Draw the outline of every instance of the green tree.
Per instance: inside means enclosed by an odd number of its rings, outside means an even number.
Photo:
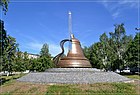
[[[47,43],[43,44],[43,45],[40,52],[40,56],[43,57],[41,56],[51,57],[51,54],[49,52],[49,47]]]
[[[124,48],[123,39],[125,36],[125,30],[123,22],[122,24],[118,24],[114,25],[115,27],[115,31],[114,32],[110,32],[110,35],[113,42],[112,41],[113,47],[114,52],[113,50],[114,54],[115,52],[116,57],[113,63],[115,63],[113,65],[113,67],[114,65],[113,70],[118,69],[122,69],[124,65],[124,62],[123,55],[125,51]]]
[[[100,37],[100,48],[99,46],[100,53],[99,51],[100,55],[101,58],[100,58],[102,62],[102,65],[106,71],[109,69],[109,60],[108,62],[109,57],[108,50],[109,52],[108,48],[109,50],[109,45],[108,40],[109,40],[106,34],[107,33],[103,33]]]
[[[83,50],[85,57],[88,58],[92,66],[92,67],[97,68],[101,68],[100,64],[101,66],[100,62],[100,58],[98,52],[99,54],[99,45],[100,43],[99,42],[97,43],[92,44],[90,47],[84,47]]]
[[[40,53],[40,57],[36,59],[30,59],[30,60],[29,64],[30,62],[29,67],[30,71],[40,71],[38,72],[44,71],[49,68],[55,67],[54,66],[54,64],[52,60],[51,61],[52,58],[50,53],[49,52],[49,48],[48,44],[45,43],[42,47]]]
[[[115,26],[115,30],[114,32],[110,32],[110,37],[107,36],[106,33],[104,33],[99,37],[100,41],[91,45],[90,47],[84,47],[83,51],[84,51],[85,56],[89,59],[91,64],[92,64],[92,67],[103,69],[103,67],[106,71],[109,70],[115,71],[117,69],[121,69],[125,67],[126,65],[127,67],[128,60],[129,58],[126,59],[126,55],[128,57],[126,53],[126,51],[127,51],[129,47],[128,47],[132,40],[132,36],[131,35],[129,36],[126,35],[125,32],[124,24],[116,24]],[[139,61],[134,61],[137,62]],[[138,37],[137,38],[138,40]]]
[[[89,48],[90,47],[84,46],[83,51],[83,52],[85,56],[85,57],[89,59],[90,57],[90,53],[91,55]]]
[[[46,42],[42,47],[40,53],[40,58],[38,58],[38,62],[37,71],[45,71],[46,69],[54,67],[54,64],[51,59],[51,54],[49,52],[49,46]]]
[[[51,59],[52,58],[43,57],[41,57],[37,59],[37,63],[36,70],[40,72],[43,71],[47,70],[46,69],[54,67],[54,65]]]
[[[8,4],[10,0],[0,0],[0,5],[2,9],[4,12],[5,15],[8,10]]]
[[[4,56],[3,55],[5,54],[4,51],[6,49],[8,42],[7,34],[5,29],[4,28],[4,23],[1,19],[0,22],[0,64],[3,64],[4,59],[3,61]],[[0,65],[0,71],[2,71],[3,65]]]
[[[5,29],[4,28],[4,23],[1,19],[0,22],[0,53],[2,56],[4,48],[6,47],[7,41],[7,34]]]
[[[30,71],[36,71],[37,69],[38,63],[38,59],[34,59],[33,58],[29,59],[29,63],[28,68]]]
[[[90,59],[89,57],[90,62],[92,65],[92,67],[97,68],[102,68],[102,63],[100,59],[101,58],[100,55],[100,51],[99,46],[100,48],[100,42],[96,42],[98,43],[95,43],[89,47],[89,51],[91,54],[90,55]]]
[[[23,54],[23,61],[25,69],[23,70],[28,70],[29,69],[28,64],[29,66],[29,59],[28,54],[29,53],[25,52]]]
[[[133,41],[130,42],[128,46],[128,48],[126,52],[125,58],[127,61],[127,66],[132,67],[140,67],[140,58],[139,60],[140,56],[140,50],[139,52],[140,48],[140,33],[136,33],[135,37],[134,37]]]
[[[5,48],[3,52],[4,52],[2,56],[3,56],[3,60],[2,58],[3,62],[2,60],[3,64],[1,65],[3,65],[3,69],[1,70],[6,71],[10,72],[8,73],[12,73],[12,72],[14,68],[16,55],[15,56],[18,45],[16,42],[16,39],[8,35],[7,37],[8,39],[8,43],[6,48]]]
[[[108,53],[108,58],[109,64],[109,68],[111,71],[115,71],[116,69],[116,63],[115,62],[117,58],[116,51],[114,50],[115,46],[115,43],[112,38],[109,38],[108,44],[109,42]]]
[[[14,67],[14,71],[20,71],[21,72],[25,70],[25,68],[23,60],[23,53],[22,52],[18,50],[16,53],[15,63]]]

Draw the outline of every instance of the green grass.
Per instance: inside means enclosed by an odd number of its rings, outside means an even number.
[[[125,76],[132,79],[139,79],[140,81],[140,75],[123,75]]]
[[[61,85],[54,85],[50,86],[47,90],[46,95],[52,95],[50,94],[57,95],[84,95],[82,94],[91,95],[136,95],[135,86],[131,84],[125,83],[97,83],[97,84],[81,85],[69,85],[65,84]]]
[[[6,93],[4,94],[0,94],[1,95],[12,95],[10,93]]]
[[[7,76],[4,75],[0,76],[1,80],[3,77],[4,81],[4,82],[1,83],[3,84],[0,84],[1,85],[12,83],[13,80],[14,82],[14,80],[19,78],[25,75],[26,74],[20,73],[22,74],[18,74]]]
[[[75,94],[73,93],[77,94],[76,93],[82,94],[81,90],[77,88],[72,87],[74,86],[64,85],[54,85],[49,87],[47,93],[46,91],[46,95],[53,94]]]
[[[32,95],[138,95],[136,92],[135,85],[128,83],[104,83],[88,84],[57,84],[53,85],[41,84],[35,84],[20,82],[15,82],[15,80],[12,84],[4,86],[2,86],[3,91],[4,90],[1,95]],[[44,89],[46,90],[43,90]]]
[[[135,92],[135,88],[132,84],[124,83],[113,83],[115,84],[111,84],[115,87],[116,90],[114,91],[117,93],[128,93],[126,94],[130,93],[128,94],[133,95]]]
[[[6,80],[11,79],[16,79],[25,75],[26,74],[20,73],[22,74],[17,74],[8,76],[2,75],[1,78],[5,78]]]

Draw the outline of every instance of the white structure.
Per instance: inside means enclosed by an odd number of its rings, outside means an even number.
[[[34,58],[38,58],[40,56],[38,54],[34,54],[28,53],[28,57],[29,59]]]
[[[32,59],[36,58],[39,58],[39,54],[35,54],[29,53],[27,51],[27,55],[29,59],[34,58]],[[20,56],[23,58],[24,58],[24,51],[23,53],[22,51]],[[16,52],[16,56],[17,58],[17,54]]]

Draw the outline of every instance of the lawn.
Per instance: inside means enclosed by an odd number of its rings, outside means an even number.
[[[4,80],[3,81],[0,85],[3,85],[13,81],[14,80],[19,78],[25,75],[27,75],[22,73],[20,74],[12,75],[8,76],[4,75],[0,76],[0,79]]]
[[[2,85],[1,84],[1,89],[0,91],[1,95],[53,95],[86,95],[84,94],[89,95],[138,95],[140,94],[139,92],[140,88],[138,87],[138,83],[104,83],[86,84],[45,84],[35,83],[19,82],[14,79],[18,77],[20,76],[18,75],[12,77],[16,77],[15,78],[11,78],[10,81],[8,81]],[[7,77],[8,80],[11,77]]]
[[[140,75],[123,75],[125,76],[132,79],[136,79],[140,80]]]

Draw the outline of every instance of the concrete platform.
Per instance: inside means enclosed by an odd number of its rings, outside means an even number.
[[[92,68],[53,68],[51,69],[47,69],[46,72],[42,72],[30,73],[16,80],[18,81],[25,82],[42,83],[62,83],[75,84],[75,83],[82,84],[86,84],[84,83],[89,84],[105,82],[129,82],[133,80],[130,79],[113,72],[105,72],[98,70],[100,69]]]

